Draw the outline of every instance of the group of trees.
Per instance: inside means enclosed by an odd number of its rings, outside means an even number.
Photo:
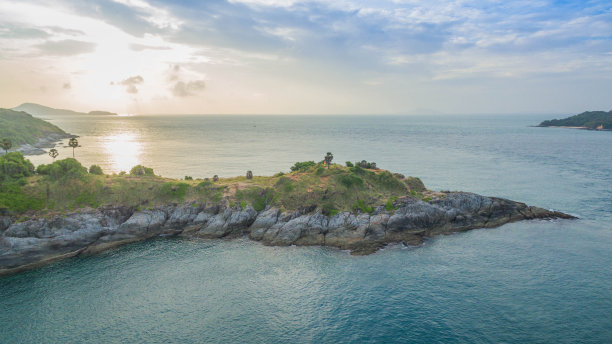
[[[5,150],[5,154],[8,154],[8,152],[12,147],[12,141],[8,138],[3,138],[0,144],[3,150]],[[74,149],[78,147],[81,147],[78,142],[79,141],[75,138],[71,138],[68,142],[68,147],[71,147],[73,150],[73,158],[75,158],[75,153]],[[52,148],[48,153],[54,160],[59,154],[59,152],[54,148]]]

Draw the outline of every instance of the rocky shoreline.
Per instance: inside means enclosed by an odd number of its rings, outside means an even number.
[[[48,154],[43,148],[54,148],[59,141],[69,138],[78,137],[78,136],[70,134],[50,133],[43,137],[39,138],[37,142],[33,144],[23,144],[19,146],[12,151],[20,152],[24,155],[37,155]],[[0,155],[4,153],[5,152],[0,152]]]
[[[93,254],[117,246],[158,236],[178,236],[194,238],[233,238],[245,236],[268,245],[284,246],[293,245],[307,246],[312,245],[329,246],[351,251],[352,254],[369,254],[390,243],[421,244],[425,238],[473,229],[497,227],[510,222],[533,219],[574,219],[571,215],[535,207],[501,198],[487,197],[465,192],[451,192],[442,199],[427,202],[411,197],[405,197],[396,201],[391,212],[380,206],[370,214],[344,212],[328,217],[312,206],[285,213],[273,207],[258,212],[249,206],[243,209],[239,207],[230,208],[217,205],[209,206],[194,204],[171,205],[139,211],[132,207],[103,207],[51,218],[40,218],[19,222],[8,216],[0,216],[0,275],[13,273],[79,254]]]

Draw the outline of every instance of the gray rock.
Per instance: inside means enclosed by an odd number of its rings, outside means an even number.
[[[189,237],[216,238],[235,237],[248,234],[250,238],[271,245],[326,245],[350,250],[356,254],[368,254],[385,244],[395,242],[418,244],[426,237],[477,228],[499,226],[505,223],[526,219],[549,218],[574,218],[569,215],[499,198],[487,197],[469,193],[446,193],[446,198],[427,202],[410,197],[401,198],[393,205],[398,208],[390,213],[380,206],[371,214],[340,213],[328,218],[320,212],[312,213],[312,207],[304,207],[295,211],[282,213],[277,209],[271,208],[259,213],[252,208],[224,208],[217,205],[202,210],[189,204],[165,206],[138,212],[128,207],[108,207],[61,216],[57,216],[51,219],[39,218],[18,223],[7,216],[0,216],[0,274],[12,273],[17,271],[78,254],[99,252],[115,246],[160,235],[181,235]]]

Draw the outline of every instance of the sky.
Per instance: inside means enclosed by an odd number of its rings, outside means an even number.
[[[105,110],[121,113],[260,114],[449,114],[548,113],[573,114],[587,110],[612,110],[612,1],[483,0],[463,1],[382,0],[378,1],[344,0],[327,1],[313,0],[88,0],[23,1],[0,0],[0,107],[9,108],[27,102],[80,111]]]

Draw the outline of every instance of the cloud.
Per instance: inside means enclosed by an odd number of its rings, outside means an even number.
[[[146,50],[170,50],[171,48],[167,46],[155,46],[151,45],[135,44],[130,44],[129,48],[134,51],[138,52]]]
[[[0,26],[0,38],[19,39],[41,39],[48,38],[50,35],[45,31],[38,28],[10,25],[4,24],[6,25]]]
[[[139,92],[138,88],[135,86],[142,84],[144,81],[143,77],[139,75],[135,76],[133,76],[126,79],[122,81],[117,83],[112,83],[111,81],[111,85],[115,85],[113,84],[119,85],[126,86],[126,92],[131,94],[135,94]]]
[[[186,82],[180,81],[176,82],[172,90],[173,95],[177,97],[186,97],[193,96],[205,89],[205,82],[202,80],[195,80],[184,83]]]
[[[83,54],[93,52],[97,44],[89,42],[74,40],[59,40],[57,41],[48,41],[41,44],[35,46],[43,53],[47,55],[58,56],[67,56]]]

